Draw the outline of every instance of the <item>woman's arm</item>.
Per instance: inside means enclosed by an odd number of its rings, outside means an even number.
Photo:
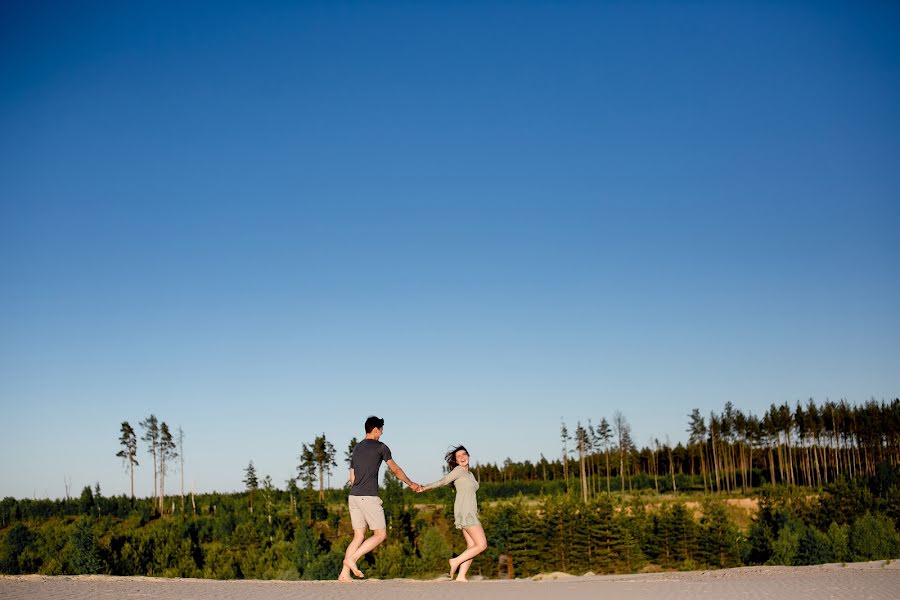
[[[428,485],[424,486],[423,491],[424,491],[447,485],[451,483],[463,475],[466,471],[461,466],[457,466],[442,478]]]

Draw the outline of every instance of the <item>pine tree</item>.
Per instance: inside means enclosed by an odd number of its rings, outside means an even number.
[[[569,490],[568,459],[568,443],[571,439],[570,435],[564,421],[561,418],[561,423],[560,436],[563,447],[562,448],[562,463],[566,488],[567,494]]]
[[[699,456],[701,475],[703,482],[705,493],[709,491],[709,487],[707,479],[707,469],[705,457],[706,452],[705,445],[706,427],[704,419],[698,408],[694,408],[689,416],[690,420],[688,430],[690,447],[694,449]],[[691,472],[693,475],[693,462]]]
[[[302,446],[301,453],[299,457],[300,462],[297,468],[298,474],[298,479],[304,483],[305,489],[312,490],[316,479],[316,470],[317,466],[316,459],[313,449],[308,446],[304,443]]]
[[[544,556],[548,552],[547,543],[547,538],[541,534],[541,517],[535,512],[525,505],[521,497],[511,504],[509,512],[509,530],[507,548],[499,548],[499,552],[505,552],[512,556],[514,570],[517,576],[530,576],[539,573],[544,567]]]
[[[324,501],[324,492],[326,475],[330,477],[332,472],[332,468],[336,466],[335,456],[336,452],[333,446],[327,439],[324,433],[320,436],[317,436],[314,441],[312,447],[313,456],[318,469],[319,489],[319,493],[320,501]]]
[[[249,493],[249,511],[251,515],[253,512],[253,499],[255,491],[259,488],[259,484],[254,465],[252,459],[245,471],[245,477],[243,481]]]
[[[598,434],[598,437],[602,442],[605,454],[606,464],[606,481],[607,495],[611,494],[610,485],[610,442],[612,438],[612,432],[609,424],[605,417],[602,418],[597,430]]]
[[[575,439],[579,458],[582,495],[583,502],[587,504],[588,498],[588,488],[585,459],[588,443],[587,432],[578,421]]]
[[[345,462],[349,468],[351,464],[353,452],[358,443],[357,437],[353,437],[350,441],[347,449],[345,452]]]
[[[92,520],[83,518],[78,521],[75,527],[75,531],[72,537],[73,554],[72,559],[72,568],[76,574],[100,574],[104,568],[100,555],[96,537],[93,530]]]
[[[131,498],[134,499],[134,467],[139,464],[136,458],[137,450],[137,440],[135,432],[128,422],[127,420],[121,423],[121,436],[119,441],[122,448],[115,456],[122,458],[124,464],[126,464],[130,472],[131,494]]]
[[[621,490],[624,495],[625,490],[625,459],[626,455],[629,451],[630,439],[630,428],[624,416],[620,411],[616,411],[613,416],[613,424],[618,440],[618,444],[620,463],[619,475],[621,480]]]
[[[149,444],[148,451],[153,456],[153,473],[154,481],[153,490],[151,497],[156,496],[158,488],[158,466],[157,462],[159,441],[159,428],[157,418],[152,414],[139,424],[145,431],[141,439]]]
[[[709,498],[703,502],[703,515],[700,520],[699,531],[699,558],[706,564],[714,567],[725,568],[740,566],[742,560],[740,543],[741,533],[729,519],[722,502]]]
[[[165,498],[165,477],[167,473],[169,462],[178,456],[177,447],[167,423],[163,422],[160,427],[159,445],[158,449],[159,457],[159,509],[162,516],[165,512],[165,508],[164,504]]]
[[[568,502],[569,506],[564,514],[566,518],[566,527],[565,538],[568,545],[568,553],[569,559],[568,572],[575,574],[582,574],[591,569],[593,558],[593,551],[589,526],[588,510],[586,503],[577,503],[574,499]]]
[[[591,570],[597,573],[608,573],[614,571],[614,560],[619,551],[621,540],[614,521],[614,511],[610,498],[607,494],[596,499],[587,507],[585,529],[589,532],[591,552]]]

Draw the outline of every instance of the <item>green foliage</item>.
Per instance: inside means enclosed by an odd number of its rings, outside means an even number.
[[[72,539],[73,552],[72,565],[73,574],[96,574],[104,571],[104,564],[100,557],[99,549],[91,520],[83,519],[76,524]]]
[[[622,540],[621,533],[614,518],[614,509],[608,497],[603,496],[588,505],[588,509],[586,513],[585,525],[590,537],[590,569],[596,573],[609,573],[615,569],[615,563]]]
[[[699,535],[699,557],[702,562],[710,566],[724,568],[739,566],[742,564],[742,558],[746,551],[746,544],[739,530],[729,519],[723,503],[713,498],[709,498],[703,504],[703,515],[700,520]]]
[[[202,572],[203,578],[216,579],[233,579],[238,577],[238,569],[233,556],[229,550],[222,544],[218,542],[213,542],[206,545],[204,565]]]
[[[343,553],[333,552],[329,552],[317,556],[306,568],[303,573],[303,579],[308,580],[332,580],[337,579],[342,567]]]
[[[698,535],[697,526],[692,517],[682,503],[675,503],[671,507],[661,509],[653,518],[654,535],[658,544],[658,551],[655,557],[663,567],[678,567],[687,562],[693,562],[699,549],[697,543]]]
[[[601,494],[584,503],[577,494],[554,493],[489,500],[481,498],[481,490],[526,488],[539,482],[484,483],[479,493],[482,520],[488,540],[488,550],[474,560],[470,574],[496,575],[499,555],[510,555],[517,578],[550,571],[613,573],[634,572],[648,565],[664,569],[715,568],[754,564],[801,564],[900,557],[900,546],[894,517],[900,510],[894,473],[881,469],[878,478],[851,482],[837,480],[813,495],[801,488],[771,487],[760,490],[759,509],[746,534],[737,527],[723,502],[711,496],[698,509],[679,501],[672,503],[649,491],[622,496]],[[331,579],[340,571],[343,552],[352,538],[345,490],[326,490],[322,499],[316,490],[300,490],[292,480],[283,491],[266,482],[256,493],[259,509],[250,514],[247,493],[199,495],[193,511],[160,517],[153,511],[153,499],[107,498],[87,487],[80,497],[69,500],[2,500],[0,508],[0,568],[5,573],[149,575],[179,577],[287,579]],[[465,549],[464,537],[453,527],[452,488],[442,488],[428,495],[428,504],[389,475],[382,494],[390,528],[388,541],[366,557],[361,567],[372,577],[430,576],[445,571],[447,558]]]
[[[306,526],[301,524],[294,531],[293,549],[294,565],[298,573],[305,577],[308,566],[314,561],[317,553],[317,543],[312,529]]]
[[[805,527],[802,522],[797,519],[792,517],[787,520],[780,528],[776,539],[772,544],[772,554],[768,562],[769,564],[782,565],[794,565],[800,545],[801,537],[805,531]]]
[[[518,575],[527,576],[540,572],[540,567],[543,539],[539,532],[540,520],[533,510],[528,510],[524,505],[524,500],[520,497],[515,500],[501,502],[492,506],[486,506],[481,512],[481,518],[487,538],[488,546],[484,560],[494,565],[501,554],[511,555],[513,559],[513,568]],[[488,565],[486,572],[493,572],[494,568]]]
[[[27,549],[35,542],[36,536],[28,527],[20,523],[16,523],[7,533],[0,551],[0,573],[13,574],[27,573],[31,571],[24,558]]]
[[[452,555],[452,551],[450,546],[439,530],[435,527],[428,527],[419,538],[419,542],[420,560],[416,571],[423,574],[435,574],[444,572],[447,568],[447,561]]]
[[[409,557],[405,548],[402,542],[389,540],[382,545],[375,554],[375,564],[371,576],[383,579],[396,578],[402,577],[406,575],[409,561]]]
[[[815,515],[815,521],[821,529],[833,522],[842,525],[848,524],[871,508],[877,506],[875,497],[864,482],[852,481],[841,478],[824,489],[818,500],[818,509]]]
[[[794,565],[811,565],[827,563],[834,561],[833,547],[828,535],[811,526],[806,526],[803,530],[800,538]]]
[[[894,523],[886,516],[867,512],[853,523],[849,532],[849,541],[850,553],[854,560],[871,560],[888,559],[900,557],[900,540]]]
[[[94,494],[89,486],[85,486],[80,496],[80,514],[88,516],[94,514],[95,504]]]
[[[837,562],[845,562],[851,560],[849,545],[849,527],[846,525],[842,525],[832,522],[829,527],[826,533],[829,542],[832,561]]]

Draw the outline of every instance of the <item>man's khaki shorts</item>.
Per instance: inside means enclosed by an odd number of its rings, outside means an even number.
[[[362,529],[368,526],[370,530],[386,529],[386,522],[381,498],[377,496],[360,496],[350,495],[348,504],[353,529]]]

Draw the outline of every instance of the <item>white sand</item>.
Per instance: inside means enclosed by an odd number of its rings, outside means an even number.
[[[749,567],[713,571],[577,577],[560,574],[551,574],[525,580],[458,583],[449,581],[373,580],[344,584],[336,582],[296,582],[241,580],[224,581],[135,577],[85,576],[0,576],[0,599],[48,600],[65,598],[75,600],[108,599],[214,600],[236,598],[251,598],[260,600],[347,599],[385,600],[462,599],[492,598],[516,600],[535,600],[549,598],[554,600],[607,599],[615,600],[720,599],[732,598],[754,600],[773,598],[845,599],[851,600],[900,598],[900,562],[875,561],[867,563],[821,565],[809,567]]]

